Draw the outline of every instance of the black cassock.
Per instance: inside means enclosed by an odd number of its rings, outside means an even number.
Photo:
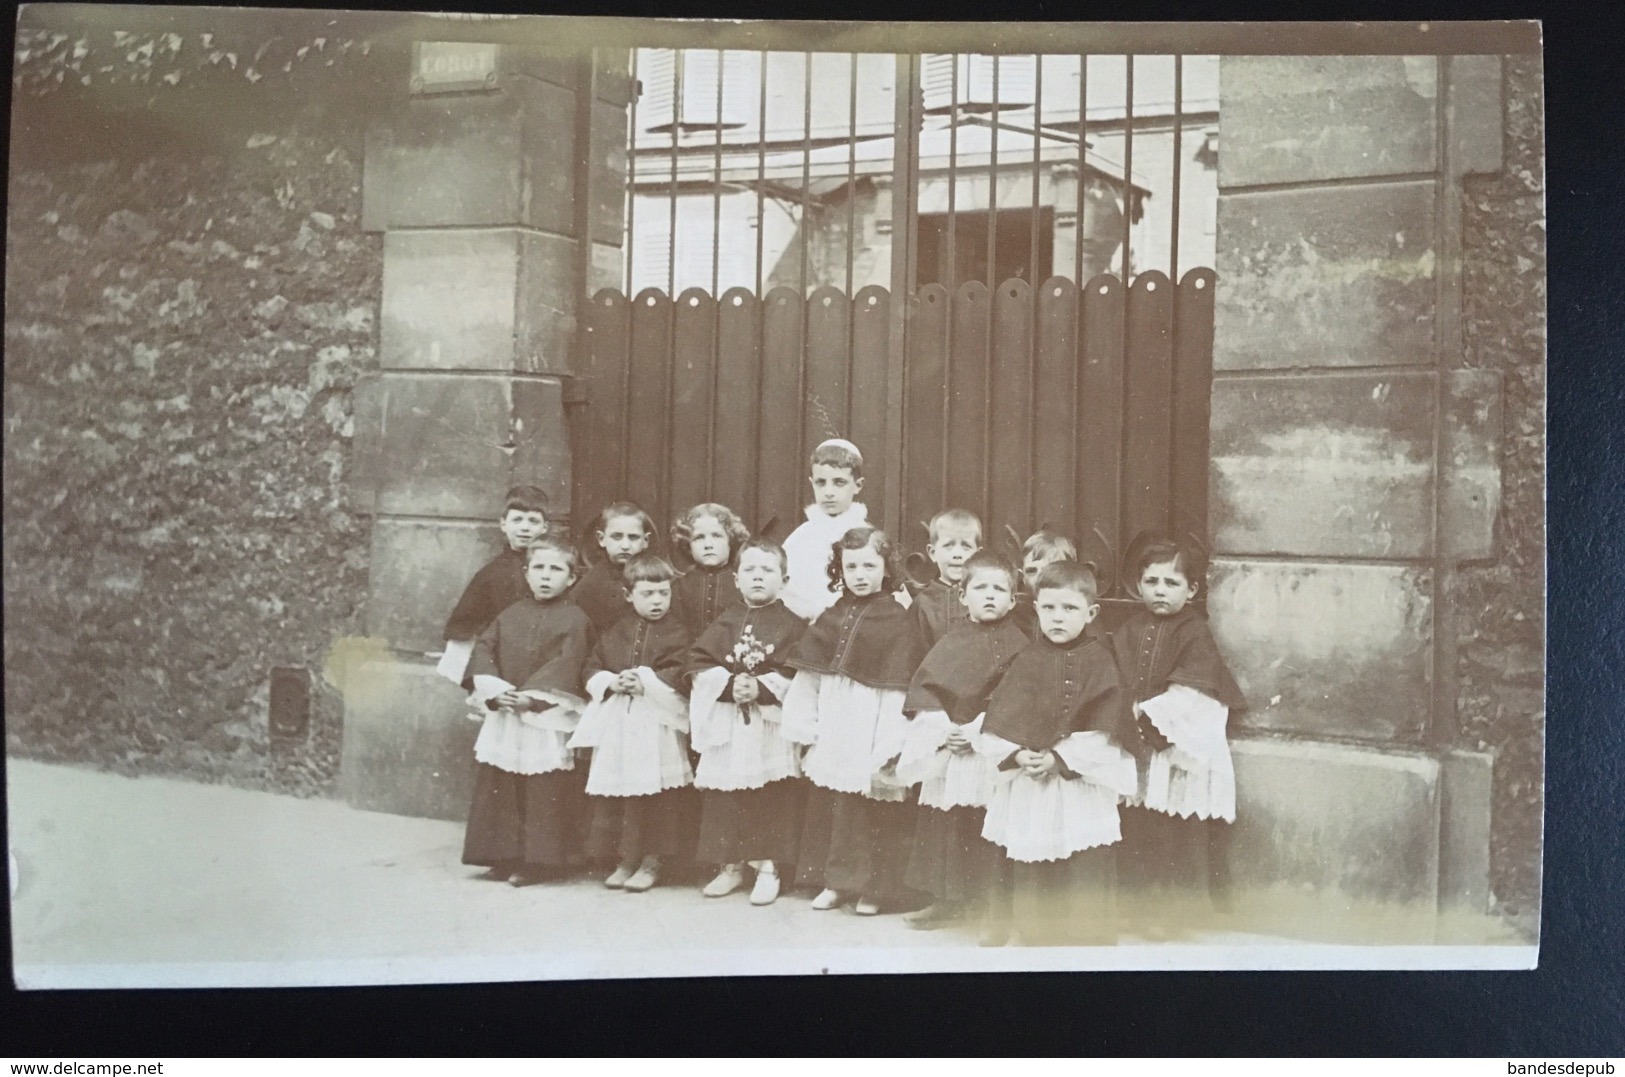
[[[580,854],[585,773],[582,768],[531,775],[516,774],[478,761],[462,859],[465,864],[522,869],[562,867]],[[468,674],[496,675],[521,689],[536,689],[584,698],[582,671],[593,630],[584,613],[568,599],[540,600],[531,597],[506,607],[477,639]]]
[[[702,808],[697,859],[719,865],[771,859],[782,877],[792,875],[798,852],[804,788],[798,779],[785,779],[768,783],[758,788],[733,790],[701,789]],[[689,656],[689,677],[719,666],[736,676],[743,671],[732,651],[748,630],[759,646],[773,646],[773,652],[753,672],[770,672],[790,677],[795,672],[785,664],[796,643],[809,625],[778,601],[753,609],[738,599],[721,613],[696,641]],[[770,705],[782,703],[760,682],[758,701]],[[721,698],[732,700],[732,680]]]
[[[968,621],[945,634],[931,649],[912,680],[903,711],[912,716],[924,711],[941,710],[957,725],[969,723],[985,710],[989,695],[1016,656],[1030,640],[1009,616],[991,624]],[[917,813],[905,882],[910,887],[932,895],[937,901],[964,902],[978,897],[985,891],[999,854],[997,848],[980,836],[986,808],[969,806],[939,808],[922,804]]]

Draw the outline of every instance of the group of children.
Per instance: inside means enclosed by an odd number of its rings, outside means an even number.
[[[752,904],[772,904],[789,878],[817,892],[811,907],[873,915],[910,906],[908,925],[930,929],[981,914],[983,944],[1112,942],[1123,814],[1140,815],[1128,863],[1142,882],[1192,881],[1189,861],[1204,861],[1210,822],[1234,820],[1235,784],[1225,730],[1229,711],[1245,706],[1202,617],[1189,605],[1200,583],[1199,554],[1177,542],[1150,543],[1133,565],[1143,608],[1108,636],[1093,624],[1099,611],[1096,576],[1065,539],[1044,531],[1027,540],[1020,569],[983,547],[980,521],[960,509],[933,518],[927,551],[938,578],[921,588],[904,585],[896,542],[866,520],[861,453],[848,441],[822,443],[811,456],[812,506],[783,545],[751,534],[734,511],[709,502],[684,511],[670,531],[683,570],[648,550],[656,530],[647,513],[624,501],[605,507],[588,532],[595,562],[585,572],[571,543],[547,532],[545,498],[534,487],[511,490],[501,526],[510,547],[475,576],[446,626],[448,641],[474,640],[464,682],[480,731],[463,862],[486,868],[482,877],[527,886],[602,863],[609,888],[644,892],[680,861],[718,865],[702,894],[719,898],[749,886]]]

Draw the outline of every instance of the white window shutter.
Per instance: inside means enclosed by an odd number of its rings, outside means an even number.
[[[921,67],[921,78],[925,110],[945,109],[953,103],[953,74],[956,56],[948,54],[925,54]]]
[[[637,77],[642,86],[642,94],[638,101],[637,114],[637,127],[644,132],[672,124],[676,85],[676,49],[642,49],[637,54]]]
[[[954,69],[958,68],[958,104],[989,107],[997,100],[1001,110],[1032,107],[1034,101],[1037,71],[1035,56],[1000,56],[997,61],[997,86],[994,77],[995,57],[987,55],[970,55],[926,54],[922,64],[922,82],[926,109],[942,109],[952,104]]]

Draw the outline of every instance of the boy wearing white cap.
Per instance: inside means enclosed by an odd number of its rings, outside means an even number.
[[[780,598],[791,611],[810,622],[836,602],[840,592],[831,589],[829,567],[831,547],[850,529],[868,526],[867,506],[856,500],[863,487],[862,455],[854,444],[843,439],[826,439],[812,453],[810,481],[815,501],[805,509],[806,518],[783,543],[788,559],[788,582]]]

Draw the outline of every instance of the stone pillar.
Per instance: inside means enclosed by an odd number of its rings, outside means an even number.
[[[1454,638],[1439,579],[1454,561],[1490,556],[1499,494],[1500,387],[1496,374],[1462,368],[1459,316],[1460,176],[1500,168],[1500,61],[1493,57],[1224,57],[1222,61],[1210,526],[1215,557],[1209,576],[1213,627],[1251,702],[1236,755],[1239,804],[1235,840],[1237,882],[1329,896],[1340,909],[1362,901],[1430,909],[1445,889],[1483,896],[1472,874],[1488,862],[1473,851],[1440,847],[1442,803],[1449,834],[1487,842],[1487,832],[1462,817],[1475,795],[1444,796],[1444,786],[1473,768],[1442,762],[1433,746],[1448,740],[1454,689],[1434,682],[1440,636]]]
[[[425,43],[415,47],[409,94],[368,137],[364,224],[385,233],[379,371],[358,408],[356,439],[362,491],[374,508],[367,634],[391,656],[360,668],[347,682],[342,784],[349,802],[366,808],[449,818],[466,814],[476,724],[465,720],[462,692],[433,671],[444,620],[472,574],[501,547],[497,525],[507,487],[522,483],[539,485],[550,494],[550,525],[569,526],[572,455],[565,407],[573,396],[578,308],[595,279],[620,258],[626,151],[627,64],[511,47]]]

